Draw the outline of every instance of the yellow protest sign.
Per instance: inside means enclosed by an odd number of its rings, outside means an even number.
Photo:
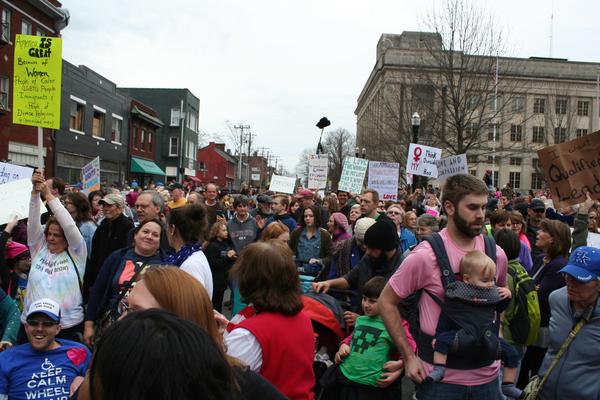
[[[60,110],[62,63],[62,38],[47,37],[17,34],[15,42],[14,67],[13,123],[25,125],[58,129],[60,128]]]

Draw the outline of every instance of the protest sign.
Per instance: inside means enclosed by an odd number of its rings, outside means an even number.
[[[82,180],[83,184],[82,191],[87,194],[93,191],[100,189],[100,160],[98,156],[82,168]]]
[[[309,155],[309,160],[308,188],[313,189],[320,189],[325,188],[327,184],[328,164],[328,155],[317,154],[315,155]]]
[[[571,141],[547,147],[538,151],[539,160],[542,165],[545,178],[549,186],[555,208],[559,208],[583,202],[586,198],[585,193],[589,192],[592,198],[600,200],[600,130],[593,133]]]
[[[346,157],[344,161],[342,173],[338,187],[338,190],[354,193],[359,193],[362,191],[364,179],[368,164],[368,160],[354,157]]]
[[[444,182],[448,177],[455,175],[464,174],[468,174],[468,166],[466,156],[466,154],[460,154],[441,159],[436,161],[437,173],[438,171],[437,178],[440,182]]]
[[[0,224],[4,224],[10,221],[16,215],[20,219],[27,218],[29,214],[29,206],[31,197],[32,185],[31,179],[21,179],[8,182],[0,185],[0,203],[3,207],[0,207]]]
[[[33,169],[28,167],[24,167],[7,163],[0,162],[0,185],[13,181],[25,179],[27,180],[31,180],[33,172]]]
[[[283,193],[292,194],[294,193],[296,178],[292,177],[281,176],[273,174],[271,178],[270,186],[269,187],[269,191],[279,193]]]
[[[14,69],[13,123],[17,124],[60,129],[60,109],[62,66],[62,38],[25,35],[17,34],[15,40]]]
[[[435,161],[440,159],[441,157],[442,150],[437,148],[422,145],[418,144],[410,143],[408,153],[406,170],[409,174],[424,176],[431,178],[437,178],[438,174],[437,167]]]
[[[377,191],[379,195],[379,200],[388,200],[395,201],[397,197],[399,172],[399,163],[393,163],[374,161],[370,161],[369,164],[368,183],[368,187]]]

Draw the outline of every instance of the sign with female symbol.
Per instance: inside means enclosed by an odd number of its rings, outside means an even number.
[[[436,163],[436,160],[442,159],[441,158],[442,149],[411,143],[409,146],[407,161],[406,172],[409,174],[424,176],[431,178],[437,178],[438,174]]]

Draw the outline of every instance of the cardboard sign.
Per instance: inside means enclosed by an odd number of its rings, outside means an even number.
[[[20,219],[27,218],[29,214],[29,206],[31,197],[32,185],[31,179],[22,179],[8,182],[4,184],[0,185],[0,204],[3,204],[0,208],[0,224],[4,224],[10,221],[16,215]]]
[[[466,156],[466,154],[460,154],[441,159],[436,161],[437,173],[438,171],[437,178],[440,182],[444,182],[448,177],[455,175],[464,174],[468,174],[468,166]]]
[[[600,200],[600,130],[593,133],[571,141],[547,147],[538,151],[539,158],[542,165],[545,178],[549,186],[555,208],[559,208],[583,202],[586,197],[585,192],[589,192],[592,198]]]
[[[328,155],[318,154],[320,155],[310,155],[309,160],[308,187],[308,188],[313,189],[320,189],[325,188],[327,184],[328,164]]]
[[[100,190],[100,160],[98,156],[82,168],[82,180],[83,184],[82,191],[87,194],[91,192],[96,190]]]
[[[7,163],[0,163],[0,185],[13,181],[25,179],[27,180],[31,180],[33,172],[33,169],[28,167],[24,167]]]
[[[338,190],[340,190],[352,193],[360,193],[363,187],[364,179],[368,165],[368,160],[354,157],[346,157],[344,161],[342,173],[338,187]]]
[[[251,175],[251,180],[254,181],[260,181],[260,174],[256,174],[254,173],[252,174]]]
[[[62,38],[48,37],[16,34],[15,43],[14,62],[13,123],[17,124],[60,129],[60,109],[62,66]]]
[[[387,162],[369,161],[368,186],[378,192],[380,200],[388,200],[395,201],[397,197],[399,172],[399,163],[389,163]]]
[[[269,191],[278,193],[282,193],[293,194],[295,188],[296,178],[292,177],[281,176],[273,174],[271,178],[270,186],[269,187]]]
[[[431,178],[438,178],[438,173],[435,161],[440,159],[441,157],[442,150],[437,148],[422,145],[418,144],[410,143],[408,152],[406,172],[415,175],[425,176]]]

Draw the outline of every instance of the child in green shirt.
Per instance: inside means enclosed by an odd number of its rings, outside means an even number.
[[[338,382],[339,400],[352,399],[375,399],[399,398],[400,388],[400,377],[403,371],[403,360],[391,360],[390,353],[395,347],[392,339],[386,329],[378,309],[378,298],[387,282],[384,277],[379,276],[370,279],[364,286],[362,290],[363,295],[362,304],[364,315],[357,318],[352,336],[343,341],[335,358],[336,363],[340,364],[337,378]],[[417,346],[408,331],[408,326],[403,320],[405,331],[414,351]]]

